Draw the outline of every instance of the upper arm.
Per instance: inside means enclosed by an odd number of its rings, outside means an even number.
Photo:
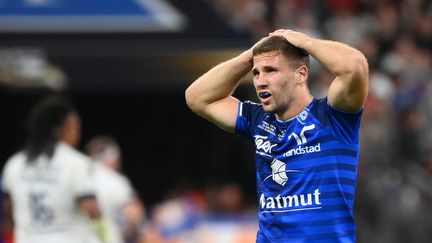
[[[91,162],[86,159],[82,158],[77,158],[74,165],[73,170],[74,186],[74,190],[76,200],[78,207],[86,213],[92,219],[100,217],[101,212],[96,198],[96,189],[94,185]]]
[[[203,109],[199,110],[193,110],[198,114],[204,118],[215,124],[225,130],[231,133],[234,133],[237,116],[238,112],[239,100],[229,95],[228,97],[206,105]]]
[[[367,97],[368,91],[368,65],[366,59],[360,52],[357,57],[353,58],[353,61],[344,65],[350,66],[345,73],[339,74],[329,87],[328,96],[328,100],[330,104],[334,107],[344,111],[353,112],[359,111],[363,106]]]

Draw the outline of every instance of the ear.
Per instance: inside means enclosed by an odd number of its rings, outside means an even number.
[[[308,81],[308,76],[309,72],[307,67],[305,65],[301,65],[295,72],[296,78],[297,83],[306,83],[307,79]]]

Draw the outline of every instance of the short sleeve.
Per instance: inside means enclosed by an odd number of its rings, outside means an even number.
[[[8,194],[11,192],[13,185],[13,179],[15,176],[15,172],[13,171],[17,171],[17,167],[19,163],[22,159],[22,155],[21,154],[17,154],[17,155],[12,156],[4,165],[1,177],[1,189],[2,193]]]
[[[354,144],[358,143],[359,139],[359,134],[361,117],[363,113],[363,108],[357,112],[348,112],[340,110],[331,106],[325,98],[326,109],[328,116],[329,121],[334,132],[335,136],[345,143],[350,144]]]
[[[76,197],[79,198],[89,196],[94,196],[95,194],[95,190],[93,180],[92,172],[92,168],[90,162],[91,161],[83,160],[79,162],[81,163],[77,163],[74,174],[74,192]]]
[[[235,128],[235,133],[239,135],[247,138],[252,140],[255,128],[258,122],[262,119],[265,114],[264,110],[262,109],[262,105],[248,101],[243,102],[239,102],[238,113]]]

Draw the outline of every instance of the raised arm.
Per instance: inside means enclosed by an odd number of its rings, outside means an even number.
[[[333,41],[316,39],[302,33],[289,30],[277,30],[269,35],[276,35],[284,37],[287,41],[296,46],[305,50],[313,57],[319,61],[331,72],[337,76],[330,86],[328,93],[328,102],[334,107],[345,111],[354,112],[358,111],[362,108],[367,96],[368,90],[368,64],[366,59],[361,52],[349,46],[339,42]]]
[[[189,86],[185,94],[187,104],[194,112],[229,132],[234,132],[234,129],[236,120],[239,101],[231,95],[242,78],[251,70],[253,57],[251,48],[237,56],[214,67],[200,77]]]

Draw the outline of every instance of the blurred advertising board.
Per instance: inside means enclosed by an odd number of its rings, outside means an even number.
[[[166,1],[162,0],[0,0],[0,32],[149,32],[172,31],[179,31],[183,29],[186,23],[185,17],[175,8]]]

